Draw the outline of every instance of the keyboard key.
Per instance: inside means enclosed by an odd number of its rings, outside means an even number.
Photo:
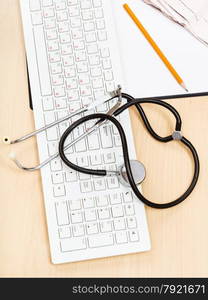
[[[103,156],[104,158],[104,162],[107,164],[115,163],[116,162],[115,153],[113,152],[107,152],[109,153],[105,153]]]
[[[43,16],[46,18],[50,18],[55,16],[55,13],[53,8],[51,7],[47,7],[43,9]]]
[[[53,184],[58,184],[63,183],[64,179],[63,178],[63,173],[61,172],[55,172],[57,173],[53,173],[52,176],[52,180]]]
[[[103,9],[101,8],[97,8],[99,9],[95,9],[94,14],[95,14],[95,18],[103,18],[104,16]]]
[[[114,189],[119,188],[119,181],[117,177],[115,176],[111,177],[108,177],[107,180],[107,184],[109,189]]]
[[[67,252],[79,250],[86,249],[87,247],[86,241],[85,238],[81,237],[75,237],[77,238],[65,239],[61,240],[61,251],[63,252]]]
[[[100,225],[101,231],[102,233],[107,232],[111,232],[112,230],[112,221],[102,221],[101,223],[100,221]]]
[[[80,73],[88,72],[88,63],[86,62],[77,62],[76,67],[77,65],[77,72]]]
[[[116,234],[115,235],[117,244],[121,244],[129,242],[128,241],[126,232],[120,231],[121,232],[116,232]]]
[[[113,147],[113,144],[111,131],[109,126],[104,126],[100,128],[101,143],[103,148],[106,149],[104,148],[109,148]]]
[[[69,6],[75,5],[78,4],[78,0],[69,0],[67,1]]]
[[[63,202],[56,202],[55,205],[57,218],[57,222],[59,226],[68,225],[69,223],[69,221],[68,210],[66,201],[61,201]]]
[[[40,12],[35,12],[33,13],[32,14],[32,21],[33,25],[39,25],[43,24],[43,22],[42,13]]]
[[[89,43],[96,42],[97,40],[96,33],[94,32],[88,32],[90,33],[86,33],[85,36],[86,42]]]
[[[90,197],[88,198],[83,198],[82,201],[84,209],[89,208],[94,208],[95,206],[95,201],[94,197]]]
[[[80,4],[82,10],[83,9],[90,9],[92,6],[91,0],[82,0]]]
[[[58,51],[56,52],[50,52],[49,55],[49,59],[51,63],[57,62],[56,63],[61,61],[61,57],[59,52]],[[57,84],[55,83],[52,81],[53,84]],[[59,76],[62,77],[62,75]]]
[[[106,189],[105,180],[104,178],[99,178],[101,177],[98,178],[93,180],[94,187],[95,191],[104,191]]]
[[[77,172],[71,169],[68,169],[65,173],[66,181],[68,182],[72,182],[77,181]]]
[[[38,0],[30,0],[30,10],[33,11],[37,11],[41,9],[40,1]]]
[[[68,13],[69,11],[69,16],[72,17],[76,17],[80,15],[79,7],[77,6],[71,6],[70,8],[69,6]]]
[[[123,218],[119,218],[119,219],[114,220],[114,226],[115,230],[125,230],[126,228],[125,222]]]
[[[91,0],[93,1],[93,5],[96,9],[97,8],[102,6],[102,0]]]
[[[95,30],[95,26],[94,22],[90,21],[91,22],[85,22],[84,25],[84,29],[86,32],[93,31]]]
[[[128,203],[133,201],[133,196],[132,192],[128,192],[130,191],[123,193],[122,195],[125,203]]]
[[[70,210],[80,210],[81,208],[81,200],[77,199],[78,200],[70,200],[69,202],[69,206]]]
[[[131,228],[136,228],[137,226],[137,222],[135,217],[128,217],[127,220],[127,224],[128,228],[133,229]]]
[[[89,56],[89,62],[91,66],[95,66],[100,64],[100,56],[96,54],[94,55]]]
[[[53,0],[42,0],[42,5],[43,7],[52,6],[53,4]]]
[[[50,29],[46,30],[46,37],[48,40],[52,40],[57,39],[58,35],[57,34],[57,30],[55,29]]]
[[[42,100],[43,105],[43,109],[44,111],[53,110],[54,108],[53,98],[51,97],[44,97]]]
[[[51,166],[51,171],[61,171],[62,169],[62,165],[61,160],[57,158],[58,159],[53,159],[50,164]]]
[[[56,15],[57,15],[57,19],[59,22],[63,22],[68,20],[68,15],[66,11],[58,11]]]
[[[65,97],[66,96],[66,92],[64,87],[62,86],[58,86],[54,88],[54,96],[57,97]]]
[[[131,242],[138,242],[139,240],[139,235],[137,231],[133,230],[131,231],[129,231],[129,237]]]
[[[56,23],[55,19],[46,19],[44,20],[45,28],[46,29],[52,29],[56,27]]]
[[[66,9],[66,2],[64,1],[60,1],[55,4],[56,10],[62,10]]]
[[[54,74],[58,74],[62,73],[62,64],[60,63],[51,63],[51,73]]]
[[[88,54],[94,54],[98,52],[98,45],[96,44],[91,44],[87,45],[87,50]]]
[[[96,28],[99,30],[105,29],[105,21],[102,19],[98,20],[96,22]]]
[[[59,23],[58,24],[58,30],[60,33],[69,32],[69,26],[68,22],[61,22]]]
[[[47,43],[49,51],[54,51],[59,50],[59,45],[58,41],[56,41],[50,40],[52,41],[48,41]]]
[[[84,227],[85,226],[81,224],[79,225],[74,225],[73,228],[73,234],[75,237],[82,236],[85,234]]]
[[[82,24],[81,21],[80,17],[70,17],[70,24],[72,28],[77,28],[81,27]]]
[[[97,234],[98,232],[98,224],[96,223],[88,223],[86,226],[87,233],[88,235]]]
[[[84,211],[85,219],[87,222],[90,221],[95,221],[97,218],[95,209],[88,209]]]
[[[82,213],[80,212],[72,212],[71,215],[71,222],[74,223],[82,223],[83,219]]]
[[[119,217],[123,217],[124,215],[124,213],[122,205],[114,205],[116,206],[112,206],[111,211],[112,209],[112,216],[115,218]]]
[[[111,194],[110,197],[110,202],[112,205],[117,204],[121,204],[122,202],[120,195],[117,193],[113,193],[115,194]]]
[[[90,156],[90,160],[92,165],[95,166],[103,164],[102,163],[101,155],[97,154],[93,154],[93,152]]]
[[[56,121],[56,119],[54,111],[50,111],[52,112],[45,112],[44,117],[45,121],[45,125],[48,125]]]
[[[126,215],[134,215],[135,214],[134,205],[132,204],[127,204],[125,207]]]
[[[54,196],[56,197],[60,197],[65,196],[65,188],[64,184],[58,184],[60,185],[55,185],[53,189],[54,191]]]
[[[48,145],[48,151],[50,156],[51,156],[57,153],[58,151],[58,142],[56,142],[52,141],[54,142],[49,142]]]
[[[92,20],[93,18],[93,13],[90,9],[89,11],[87,10],[85,11],[83,11],[82,14],[82,19],[85,21]]]
[[[98,40],[101,41],[106,41],[107,39],[107,32],[105,31],[98,31]]]
[[[75,89],[79,86],[77,84],[77,79],[73,78],[68,78],[65,80],[66,86],[66,88],[69,89]]]
[[[69,43],[70,43],[71,39],[70,33],[68,32],[62,32],[64,33],[60,33],[59,36],[60,41],[62,44]]]
[[[80,182],[80,188],[82,193],[88,193],[92,192],[92,185],[91,181],[84,181]]]
[[[39,75],[41,90],[42,97],[43,96],[47,96],[52,94],[51,84],[50,80],[48,64],[47,55],[45,44],[45,40],[43,28],[39,27],[34,27],[33,29],[35,42],[36,44],[36,48],[35,46],[37,58],[38,63]]]
[[[88,237],[89,244],[90,248],[95,248],[100,247],[113,245],[114,244],[113,235],[112,233],[108,233],[104,234],[101,234],[95,235]]]
[[[52,128],[46,130],[46,134],[48,142],[49,141],[57,141],[58,139],[58,135],[57,126],[55,126],[51,127]]]
[[[70,238],[71,236],[71,231],[70,227],[62,227],[60,228],[59,229],[59,237],[62,239],[66,238]]]
[[[65,72],[64,70],[65,74],[66,79],[67,78],[71,78],[76,76],[76,71],[75,67],[65,67]]]
[[[88,158],[86,155],[85,156],[81,156],[77,158],[77,165],[83,167],[87,167],[89,165]]]
[[[109,196],[107,195],[101,195],[97,197],[96,202],[98,207],[108,206]]]
[[[110,212],[108,208],[101,208],[99,209],[98,210],[98,215],[99,219],[102,219],[100,220],[105,219],[109,219],[110,217]]]

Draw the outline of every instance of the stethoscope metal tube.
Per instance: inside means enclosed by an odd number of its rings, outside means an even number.
[[[112,91],[114,92],[109,93],[110,98],[108,97],[107,96],[105,100],[103,97],[100,99],[95,100],[94,102],[88,105],[84,105],[83,107],[79,109],[74,112],[72,112],[68,115],[49,124],[21,137],[15,140],[10,141],[9,137],[5,137],[3,138],[3,142],[6,144],[14,144],[19,143],[28,139],[39,134],[40,133],[47,130],[48,129],[52,128],[52,127],[70,119],[71,118],[82,113],[92,110],[98,106],[104,103],[106,103],[113,99],[116,94],[117,96],[117,91]]]
[[[14,141],[11,141],[10,144],[13,144],[18,143],[38,134],[50,128],[79,114],[93,109],[97,106],[103,103],[105,103],[109,101],[115,97],[105,100],[103,98],[96,101],[89,105],[84,107],[85,108],[80,109],[64,118],[58,120],[29,134],[26,135]],[[56,153],[41,163],[36,166],[32,167],[27,167],[22,165],[22,163],[18,160],[14,154],[15,153],[10,153],[10,157],[16,165],[16,166],[25,171],[27,171],[31,172],[39,170],[46,165],[59,156],[59,152]],[[94,124],[92,127],[87,129],[86,132],[81,135],[76,139],[69,144],[64,147],[64,151],[65,151],[83,139],[90,134],[91,134],[107,123],[107,120],[100,120]],[[118,85],[118,89],[114,92],[111,93],[112,97],[116,92],[118,99],[118,100],[115,105],[111,108],[107,114],[109,115],[113,115],[115,111],[119,108],[122,102],[121,89],[121,87],[122,86]],[[114,174],[118,175],[119,173],[115,171],[108,171],[108,174]]]

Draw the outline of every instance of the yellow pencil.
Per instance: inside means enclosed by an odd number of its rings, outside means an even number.
[[[171,73],[179,84],[188,92],[188,90],[185,85],[183,80],[180,76],[175,69],[168,60],[164,54],[150,35],[138,19],[134,13],[128,5],[129,4],[124,4],[123,6],[126,11],[129,15],[140,30],[144,36],[150,44],[161,59]]]

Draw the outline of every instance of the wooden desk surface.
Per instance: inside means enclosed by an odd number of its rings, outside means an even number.
[[[199,153],[201,164],[201,171],[199,181],[196,188],[190,197],[182,204],[169,210],[158,210],[147,208],[147,214],[152,244],[152,248],[149,252],[61,265],[54,265],[50,263],[49,248],[40,176],[40,173],[24,173],[17,169],[8,158],[11,148],[18,152],[18,156],[30,165],[37,160],[37,153],[35,139],[12,147],[0,144],[0,273],[0,277],[27,277],[31,276],[36,277],[126,277],[166,277],[171,276],[180,277],[191,276],[195,277],[208,276],[208,160],[208,97],[200,98],[174,100],[170,101],[178,110],[183,118],[183,134],[192,141]],[[28,99],[27,82],[24,47],[18,0],[0,0],[0,80],[1,84],[0,93],[0,138],[6,135],[17,137],[34,129],[33,115],[28,106]],[[141,122],[133,111],[132,116],[135,121],[134,129],[138,155],[146,166],[148,175],[143,187],[144,194],[151,199],[157,201],[169,201],[182,193],[190,181],[193,169],[192,161],[188,152],[178,143],[161,144],[155,141],[148,135]],[[164,111],[146,104],[144,107],[156,130],[164,135],[173,131],[174,119]]]

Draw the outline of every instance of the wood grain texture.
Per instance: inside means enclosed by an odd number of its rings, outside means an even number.
[[[169,210],[158,210],[147,208],[147,214],[152,244],[152,248],[149,252],[54,266],[50,261],[49,248],[43,198],[41,188],[40,173],[24,173],[17,169],[8,158],[8,154],[12,148],[17,152],[19,157],[32,166],[37,160],[37,151],[35,139],[12,147],[0,143],[0,277],[99,277],[163,277],[208,276],[208,185],[207,181],[208,167],[208,136],[207,132],[208,124],[208,97],[202,98],[173,100],[167,101],[176,107],[182,116],[183,124],[183,134],[194,143],[199,153],[201,164],[201,171],[198,185],[190,197],[182,204]],[[0,0],[0,7],[0,126],[0,137],[8,135],[14,138],[22,135],[34,129],[33,115],[28,106],[28,95],[24,45],[18,0]],[[151,199],[160,202],[169,201],[182,193],[190,181],[193,169],[193,165],[189,152],[176,142],[161,144],[155,141],[148,135],[136,113],[132,110],[132,118],[134,122],[134,133],[138,156],[146,166],[148,175],[143,186],[144,194]],[[150,105],[143,105],[155,129],[161,134],[166,134],[172,132],[174,127],[174,119],[162,109],[156,108]]]

